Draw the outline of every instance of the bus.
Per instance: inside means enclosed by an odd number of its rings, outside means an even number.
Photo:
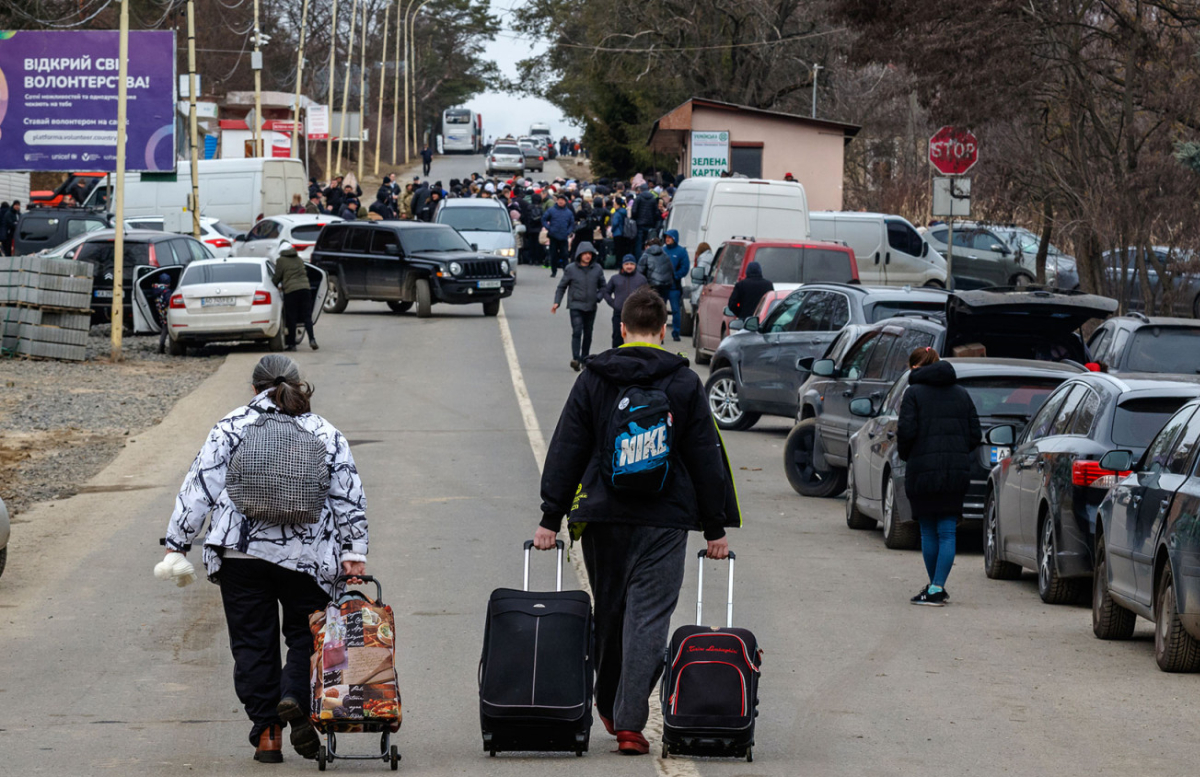
[[[551,136],[550,125],[546,123],[533,123],[531,125],[529,135],[538,138],[539,136],[543,136],[548,139]]]
[[[448,153],[465,153],[472,154],[481,152],[482,138],[482,130],[481,115],[468,109],[462,108],[452,108],[444,111],[442,132],[443,138],[443,152]]]

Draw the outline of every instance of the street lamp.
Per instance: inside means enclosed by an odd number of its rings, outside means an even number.
[[[309,4],[309,0],[304,0],[300,28],[295,91],[293,113],[292,141],[291,146],[297,157],[299,157],[298,142],[299,116],[300,106],[302,73],[304,62],[304,53],[306,26]]]
[[[400,69],[401,57],[401,43],[405,37],[403,33],[405,28],[404,15],[405,11],[398,7],[397,20],[397,27],[395,48],[396,71],[394,81],[393,104],[393,131],[391,163],[394,168],[397,160],[396,152],[397,145],[399,98]]]
[[[334,82],[336,43],[337,19],[337,0],[332,0],[332,5],[330,29],[330,46],[327,82],[327,120],[325,173],[332,184],[333,174],[331,169],[332,161],[332,146],[333,142],[332,127],[332,117],[334,101]]]
[[[415,110],[416,106],[415,83],[415,23],[417,15],[432,0],[425,0],[416,6],[414,0],[415,9],[408,21],[408,26],[406,31],[405,94],[405,162],[408,163],[410,146],[409,131],[411,125],[412,136],[411,143],[416,143],[416,121]],[[410,83],[411,85],[411,105],[412,111],[410,115]]]
[[[389,2],[384,5],[385,15],[383,27],[383,38],[381,50],[381,73],[379,85],[379,92],[375,154],[373,174],[378,176],[379,170],[379,161],[381,145],[384,90],[386,79],[386,61],[389,12],[392,4]]]
[[[358,9],[358,0],[354,0],[352,8],[349,45],[343,91],[342,113],[339,130],[337,162],[338,172],[341,173],[342,157],[346,125],[346,113],[348,109],[348,98],[350,82],[350,72],[353,60],[354,33]]]

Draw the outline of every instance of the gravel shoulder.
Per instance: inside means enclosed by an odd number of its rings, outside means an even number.
[[[124,447],[128,438],[160,422],[170,409],[221,365],[225,352],[201,351],[198,356],[183,359],[157,354],[158,337],[125,337],[123,363],[111,363],[108,326],[92,328],[87,360],[80,362],[39,361],[20,359],[0,359],[0,496],[14,515],[18,515],[36,502],[70,496],[85,482],[106,466]]]

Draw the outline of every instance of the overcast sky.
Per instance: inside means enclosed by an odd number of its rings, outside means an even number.
[[[560,110],[548,102],[537,98],[517,96],[494,91],[480,94],[464,106],[481,113],[484,137],[502,137],[507,134],[515,136],[527,134],[531,123],[545,122],[550,124],[552,137],[557,139],[565,135],[576,138],[580,133],[578,129],[568,125]],[[510,27],[510,9],[521,5],[524,0],[491,0],[491,8],[501,19],[503,27],[500,35],[486,47],[485,56],[495,61],[505,77],[515,80],[517,75],[517,62],[545,49],[544,43],[517,38]]]

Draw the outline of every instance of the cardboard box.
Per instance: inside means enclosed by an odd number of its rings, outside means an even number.
[[[986,347],[980,343],[972,343],[956,346],[952,350],[952,356],[956,358],[982,358],[987,356]]]

